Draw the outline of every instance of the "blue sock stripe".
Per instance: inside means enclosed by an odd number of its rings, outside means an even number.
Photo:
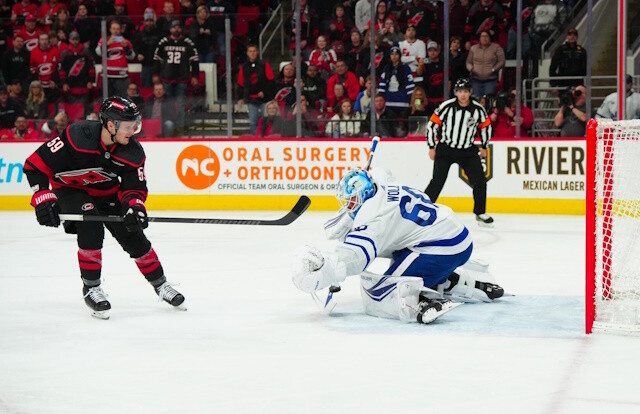
[[[368,237],[351,233],[346,237],[347,239],[352,238],[367,241],[372,245],[374,253],[374,256],[377,257],[377,249],[375,245],[375,243],[372,239]]]
[[[469,234],[468,228],[464,227],[462,231],[458,235],[451,239],[439,240],[424,242],[418,244],[413,247],[441,246],[454,246],[461,243],[466,239]]]

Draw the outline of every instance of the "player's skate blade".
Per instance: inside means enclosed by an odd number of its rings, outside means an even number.
[[[428,299],[424,298],[419,304],[420,308],[418,312],[417,319],[418,322],[424,324],[429,324],[439,317],[462,304],[458,302],[453,302],[446,299]]]
[[[84,299],[86,304],[92,311],[91,315],[97,318],[102,319],[109,319],[111,306],[108,300],[106,295],[100,286],[91,287],[83,286],[83,291]]]
[[[490,228],[494,227],[494,219],[486,214],[479,214],[481,215],[476,215],[476,220],[479,226],[481,227],[485,227]]]
[[[178,309],[183,310],[187,310],[186,306],[184,305],[185,297],[176,290],[167,281],[155,289],[160,299],[164,301]]]

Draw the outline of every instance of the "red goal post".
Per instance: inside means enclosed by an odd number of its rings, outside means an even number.
[[[586,334],[595,331],[609,331],[632,334],[640,334],[640,120],[616,121],[599,119],[589,121],[587,129],[586,210]]]

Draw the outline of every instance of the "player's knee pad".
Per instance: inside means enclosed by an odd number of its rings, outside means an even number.
[[[103,245],[104,235],[104,228],[102,222],[74,222],[73,230],[77,233],[78,246],[83,249],[101,249]]]
[[[407,322],[415,322],[418,311],[418,304],[420,300],[420,293],[429,290],[424,287],[422,278],[406,276],[389,276],[377,275],[366,271],[361,274],[361,292],[365,313],[372,316],[393,319],[397,319]]]
[[[123,249],[129,254],[131,258],[135,259],[141,257],[149,252],[151,248],[151,243],[142,232],[131,232],[126,235],[118,239],[119,242]]]
[[[501,297],[504,292],[496,283],[495,277],[489,272],[487,263],[479,260],[470,260],[462,266],[456,268],[445,283],[438,285],[438,289],[444,296],[454,300],[468,302],[490,302],[494,299]]]

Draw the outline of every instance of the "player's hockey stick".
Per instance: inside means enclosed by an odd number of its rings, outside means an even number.
[[[309,197],[302,195],[292,209],[285,215],[278,219],[269,219],[265,220],[257,219],[196,218],[168,217],[148,217],[148,222],[181,223],[208,224],[252,225],[260,225],[283,226],[291,224],[306,211],[311,202]],[[59,216],[62,221],[123,222],[124,218],[121,216],[109,215],[105,216],[97,215],[61,214]]]
[[[327,314],[330,314],[337,304],[333,297],[335,293],[340,292],[342,288],[338,285],[333,285],[329,287],[326,298],[322,300],[315,291],[310,294],[320,309]],[[373,158],[375,151],[380,140],[380,136],[374,136],[372,140],[372,145],[370,153],[367,162],[365,166],[365,171],[369,171]]]

